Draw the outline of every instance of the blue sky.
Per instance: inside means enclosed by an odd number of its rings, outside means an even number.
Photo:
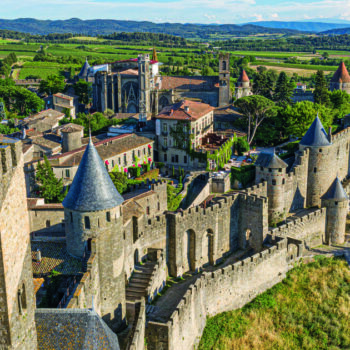
[[[31,17],[41,19],[65,19],[75,17],[83,19],[94,19],[98,18],[132,20],[147,20],[156,22],[229,23],[242,23],[250,21],[269,20],[299,20],[331,18],[350,21],[350,0],[311,0],[298,0],[294,1],[272,0],[161,0],[40,0],[24,0],[20,1],[10,0],[0,0],[1,6],[0,18],[6,18],[10,19],[22,17]]]

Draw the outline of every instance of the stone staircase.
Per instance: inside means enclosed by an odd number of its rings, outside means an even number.
[[[136,265],[133,273],[126,288],[126,301],[135,301],[147,296],[147,289],[154,269],[156,264],[155,262],[147,262],[142,265]]]

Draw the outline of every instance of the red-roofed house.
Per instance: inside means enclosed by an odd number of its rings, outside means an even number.
[[[350,77],[347,69],[344,63],[345,62],[341,62],[337,70],[333,76],[330,83],[330,89],[331,91],[336,90],[342,90],[348,92],[346,93],[350,93]]]
[[[186,100],[182,101],[166,107],[162,110],[156,118],[156,132],[158,139],[158,144],[159,160],[169,165],[173,165],[177,167],[201,167],[198,163],[199,159],[189,157],[189,149],[197,149],[202,143],[202,139],[209,133],[213,133],[213,118],[214,108],[207,104]]]

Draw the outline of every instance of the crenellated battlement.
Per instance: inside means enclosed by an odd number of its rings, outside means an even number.
[[[16,139],[11,138],[0,135],[0,159],[1,157],[0,172],[1,185],[0,192],[0,205],[7,192],[8,187],[10,183],[14,169],[16,169],[21,160],[22,152],[22,145],[20,141]]]
[[[166,223],[166,217],[163,215],[159,216],[157,216],[147,219],[146,224],[146,228],[149,229],[156,228],[165,227]]]
[[[267,194],[267,181],[264,181],[260,183],[251,187],[247,188],[243,190],[244,192],[250,195],[252,195],[253,194],[262,196],[260,195],[266,196]]]
[[[239,281],[242,277],[251,275],[252,271],[262,264],[267,262],[275,256],[279,254],[284,250],[287,250],[288,241],[287,238],[281,238],[275,245],[265,250],[245,259],[225,267],[212,272],[205,272],[194,282],[196,283],[190,285],[183,297],[170,317],[169,320],[172,325],[177,322],[178,319],[189,312],[188,308],[191,304],[192,300],[196,300],[195,294],[200,293],[202,289],[222,283],[223,279],[227,279],[231,282]]]
[[[342,130],[336,134],[332,135],[332,143],[340,143],[341,141],[348,140],[350,139],[350,127],[347,128]]]

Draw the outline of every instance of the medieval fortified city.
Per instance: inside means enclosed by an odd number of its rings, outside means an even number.
[[[22,3],[8,2],[0,20],[0,350],[107,350],[350,349],[350,63],[350,5],[345,1],[296,1],[292,5],[282,1],[190,1],[109,0],[50,2],[31,0]],[[67,11],[82,18],[67,19]]]

